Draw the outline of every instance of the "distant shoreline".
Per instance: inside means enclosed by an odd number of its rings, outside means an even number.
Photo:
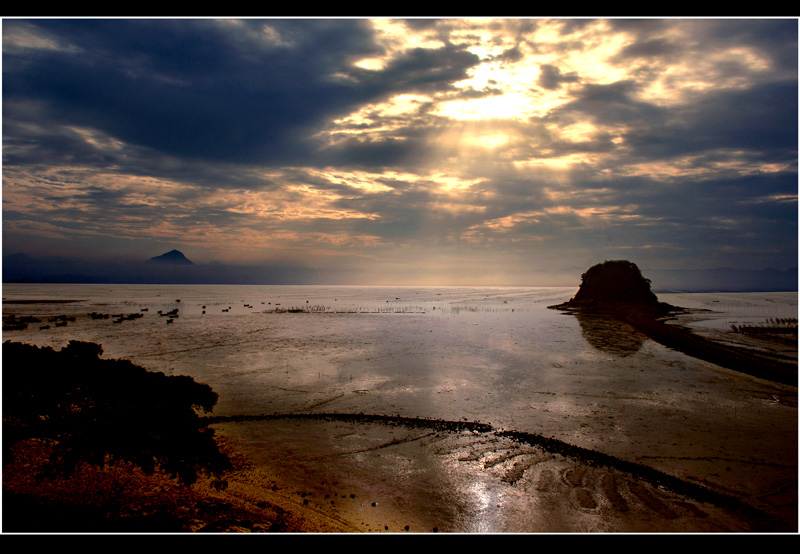
[[[9,300],[3,299],[2,302],[4,304],[61,304],[81,302],[85,300],[81,299],[29,299]]]
[[[377,284],[307,283],[251,283],[208,281],[184,282],[174,282],[170,281],[162,282],[129,282],[97,280],[75,281],[63,281],[43,279],[38,280],[28,279],[11,279],[2,282],[2,285],[87,285],[110,286],[279,286],[334,287],[375,287],[385,288],[389,287],[406,288],[543,288],[575,288],[574,284],[548,285],[518,284],[510,285],[506,284],[486,285],[482,284],[462,285],[419,285],[399,284],[395,285]],[[653,292],[659,294],[737,294],[760,293],[800,293],[800,287],[765,287],[759,288],[745,287],[743,288],[661,288],[653,288]],[[13,300],[3,300],[3,303],[21,303]],[[51,302],[68,302],[63,300],[55,300]],[[46,299],[39,302],[48,302]]]

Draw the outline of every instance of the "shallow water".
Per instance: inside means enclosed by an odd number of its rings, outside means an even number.
[[[127,358],[151,370],[190,375],[220,393],[215,415],[336,412],[479,421],[498,428],[537,433],[746,495],[797,483],[797,389],[748,377],[672,351],[615,321],[579,318],[546,308],[573,297],[575,288],[214,286],[10,285],[3,286],[3,315],[32,316],[74,315],[77,319],[62,328],[43,320],[21,331],[3,331],[3,339],[60,347],[75,339],[101,343],[106,357]],[[703,332],[720,332],[732,323],[797,316],[797,293],[721,294],[659,294],[660,301],[701,310],[681,321]],[[142,315],[133,321],[92,320],[90,312]],[[178,309],[172,323],[163,314]],[[73,300],[67,303],[33,302],[41,300]]]

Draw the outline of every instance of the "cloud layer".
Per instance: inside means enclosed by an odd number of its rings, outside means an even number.
[[[277,19],[273,20],[66,20],[3,20],[3,251],[104,261],[146,259],[177,247],[195,261],[300,267],[355,282],[438,284],[571,284],[584,268],[603,259],[626,258],[653,270],[725,267],[786,270],[797,266],[797,20],[466,20]]]

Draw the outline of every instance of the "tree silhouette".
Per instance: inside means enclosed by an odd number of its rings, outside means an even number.
[[[7,342],[3,344],[3,444],[5,460],[10,460],[13,446],[23,440],[34,438],[54,441],[54,449],[49,461],[53,471],[71,472],[81,461],[102,466],[116,460],[134,463],[148,473],[160,470],[188,484],[196,482],[199,471],[219,476],[232,466],[228,457],[220,451],[214,437],[214,431],[202,423],[196,410],[211,412],[219,396],[207,385],[198,383],[188,376],[168,376],[160,372],[151,372],[127,360],[101,359],[102,347],[93,343],[73,341],[59,351],[50,348]]]

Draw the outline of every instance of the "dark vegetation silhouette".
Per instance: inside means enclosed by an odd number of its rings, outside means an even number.
[[[196,482],[200,471],[216,477],[220,486],[225,486],[221,478],[232,465],[227,455],[220,451],[214,437],[214,431],[204,424],[198,412],[211,412],[219,397],[208,385],[197,383],[189,376],[168,376],[160,372],[151,372],[126,360],[102,359],[102,346],[95,343],[72,341],[60,350],[6,341],[3,345],[3,439],[4,463],[13,460],[13,447],[22,441],[37,439],[53,442],[53,450],[48,462],[48,472],[68,474],[83,462],[99,466],[121,462],[136,464],[147,474],[162,472],[186,485]]]

